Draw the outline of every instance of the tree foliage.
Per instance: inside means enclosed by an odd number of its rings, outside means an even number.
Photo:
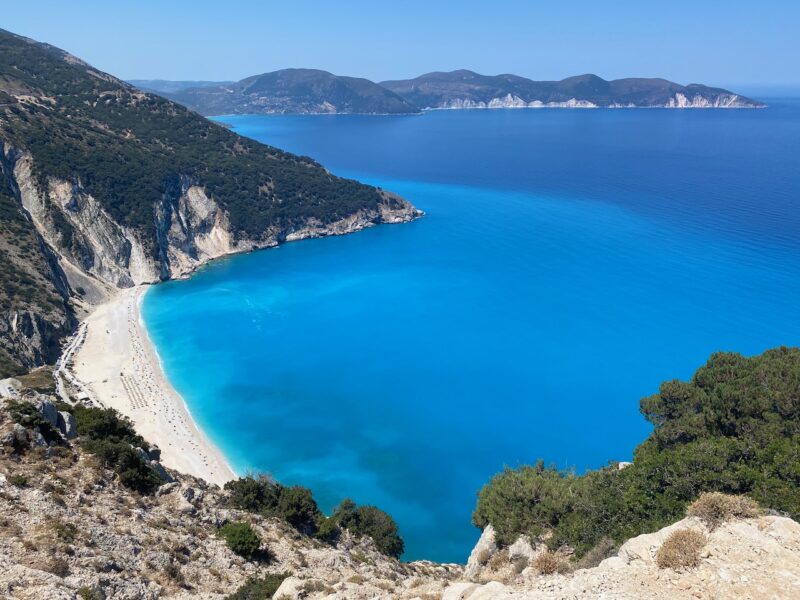
[[[131,422],[113,409],[90,408],[78,405],[69,408],[75,417],[81,445],[86,450],[97,457],[105,467],[115,472],[119,477],[121,483],[130,489],[145,495],[154,493],[159,486],[164,483],[136,448],[142,449],[147,446],[145,440],[136,433]]]
[[[316,535],[318,528],[318,523],[324,516],[318,507],[310,490],[301,486],[287,487],[265,476],[250,476],[227,482],[224,487],[229,493],[229,503],[235,508],[271,517],[276,517],[284,520],[305,535]]]
[[[270,517],[283,519],[303,534],[316,537],[330,543],[336,543],[342,529],[348,529],[354,536],[371,536],[380,551],[390,556],[398,557],[403,553],[404,545],[396,523],[388,514],[374,506],[358,506],[350,500],[343,501],[328,518],[319,508],[310,490],[301,486],[285,486],[266,476],[250,476],[227,482],[224,487],[229,492],[228,501],[232,507]]]
[[[641,411],[654,428],[649,438],[635,450],[633,464],[621,470],[614,464],[579,476],[539,464],[506,470],[496,475],[480,490],[472,521],[481,528],[491,523],[505,544],[521,534],[537,536],[547,529],[553,532],[549,545],[570,544],[581,555],[606,537],[618,542],[664,526],[683,515],[688,503],[707,490],[746,495],[765,507],[800,518],[800,349],[780,347],[753,358],[733,353],[717,353],[687,382],[675,380],[662,383],[658,393],[641,400]]]
[[[249,523],[243,522],[233,522],[223,525],[218,532],[219,536],[225,540],[227,546],[235,553],[249,560],[253,558],[259,551],[261,543],[261,539]]]
[[[388,556],[399,557],[404,553],[404,543],[399,534],[398,526],[390,515],[376,507],[370,505],[358,506],[347,498],[336,508],[329,520],[342,529],[346,529],[354,536],[366,536],[372,538],[379,550]]]

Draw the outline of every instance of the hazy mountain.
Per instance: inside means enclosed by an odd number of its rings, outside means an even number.
[[[394,93],[366,79],[338,76],[325,71],[308,69],[287,69],[250,77],[231,84],[185,88],[174,92],[162,91],[163,95],[205,115],[234,114],[310,113],[354,113],[398,114],[419,112],[416,107]]]
[[[695,84],[685,86],[662,79],[627,78],[609,81],[590,74],[571,77],[558,81],[536,81],[510,74],[487,76],[464,70],[448,72],[433,72],[408,80],[386,81],[380,84],[421,108],[493,108],[554,106],[563,107],[728,107],[755,108],[763,105],[727,90]]]
[[[188,88],[203,87],[208,87],[224,85],[228,85],[234,82],[229,81],[180,81],[153,79],[154,80],[144,79],[134,79],[127,82],[142,90],[162,95],[179,92]]]

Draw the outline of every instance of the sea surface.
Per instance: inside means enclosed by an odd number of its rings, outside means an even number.
[[[651,430],[637,409],[640,398],[656,392],[662,380],[690,377],[712,352],[726,350],[752,355],[780,344],[800,344],[800,100],[771,99],[766,110],[545,110],[440,111],[418,116],[220,116],[242,135],[314,158],[337,174],[356,177],[399,193],[427,213],[412,224],[376,227],[353,235],[294,243],[272,250],[215,261],[190,279],[158,285],[145,296],[144,317],[170,379],[199,423],[239,472],[269,471],[283,483],[308,485],[326,512],[346,497],[386,509],[398,522],[406,542],[406,558],[464,562],[479,533],[469,522],[478,489],[502,468],[543,459],[560,467],[597,468],[612,460],[626,460]]]

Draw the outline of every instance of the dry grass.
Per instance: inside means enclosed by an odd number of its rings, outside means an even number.
[[[712,531],[724,523],[737,518],[751,518],[757,516],[760,511],[758,504],[748,497],[731,495],[717,492],[703,493],[699,498],[688,507],[687,512],[688,516],[699,517]]]
[[[491,557],[488,561],[487,566],[491,571],[498,571],[506,567],[509,563],[509,554],[508,550],[504,548],[493,555]]]
[[[545,551],[536,556],[533,561],[533,567],[539,574],[546,575],[563,572],[566,570],[567,566],[566,561],[561,557],[552,551],[546,550]]]
[[[700,552],[707,542],[706,535],[691,529],[675,530],[663,543],[656,554],[656,563],[660,568],[683,569],[696,567],[700,561]]]
[[[483,547],[479,552],[476,558],[478,564],[485,565],[491,557],[491,551]]]
[[[41,393],[50,393],[55,391],[55,385],[53,377],[53,371],[52,367],[45,366],[34,370],[25,375],[17,376],[16,379],[21,383],[23,387],[34,390]]]

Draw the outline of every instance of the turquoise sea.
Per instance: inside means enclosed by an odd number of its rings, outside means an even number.
[[[542,458],[559,466],[598,467],[610,460],[628,460],[650,429],[637,410],[639,398],[655,392],[663,379],[690,377],[712,352],[725,349],[751,355],[776,345],[800,342],[800,100],[768,99],[771,108],[756,111],[570,110],[443,111],[408,117],[332,116],[220,117],[245,136],[313,157],[338,174],[353,176],[399,193],[427,212],[424,218],[408,225],[382,226],[348,236],[292,243],[276,249],[215,261],[188,280],[158,285],[145,296],[144,317],[171,381],[186,400],[194,417],[239,471],[269,471],[284,483],[309,485],[325,511],[346,497],[380,506],[396,518],[406,541],[406,558],[464,562],[479,532],[469,523],[477,489],[497,470]]]

